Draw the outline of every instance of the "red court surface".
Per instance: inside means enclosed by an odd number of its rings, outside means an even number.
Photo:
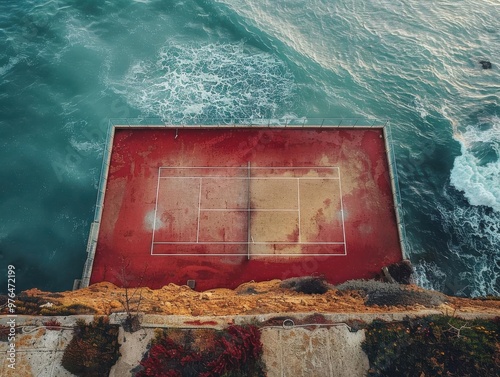
[[[382,128],[305,128],[295,129],[273,128],[115,128],[103,208],[90,283],[109,281],[118,285],[146,285],[155,289],[171,283],[183,285],[189,280],[196,280],[196,289],[203,290],[220,287],[234,288],[244,282],[308,275],[324,276],[333,285],[350,279],[370,278],[378,274],[383,266],[402,259],[390,177]]]

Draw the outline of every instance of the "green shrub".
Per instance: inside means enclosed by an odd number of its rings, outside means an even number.
[[[40,307],[48,302],[46,299],[41,298],[34,296],[28,296],[22,292],[17,298],[16,302],[15,302],[17,314],[32,315],[57,316],[79,315],[88,314],[95,314],[96,310],[90,307],[80,304],[63,305],[56,300],[51,300],[52,306]]]
[[[39,315],[41,310],[40,305],[47,303],[47,301],[38,297],[34,296],[28,296],[22,292],[17,298],[15,303],[16,307],[16,314],[33,315]]]
[[[120,356],[118,338],[118,326],[109,324],[109,319],[101,317],[88,324],[82,320],[78,320],[73,338],[64,352],[62,360],[62,366],[67,370],[73,374],[80,377],[99,377],[108,376],[110,370]]]
[[[370,363],[370,369],[368,375],[372,377],[390,376],[461,376],[479,376],[483,377],[498,376],[498,371],[500,367],[499,347],[500,341],[500,321],[475,320],[470,322],[446,316],[432,316],[416,319],[409,319],[399,322],[389,322],[375,321],[366,328],[366,338],[363,344],[363,349],[368,356]]]
[[[60,305],[58,306],[46,307],[39,309],[39,314],[46,316],[60,316],[79,315],[83,315],[87,314],[91,315],[96,313],[96,310],[90,307],[86,306],[82,304],[70,304],[72,305],[64,306]]]

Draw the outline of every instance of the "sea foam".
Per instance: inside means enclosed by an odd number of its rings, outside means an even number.
[[[125,93],[128,102],[150,116],[156,116],[173,123],[194,122],[217,119],[233,119],[272,118],[281,114],[293,107],[295,92],[294,78],[284,63],[272,55],[259,51],[252,51],[248,46],[238,43],[191,45],[180,45],[172,43],[160,50],[155,61],[137,61],[129,70],[122,82],[114,84],[114,91]],[[122,91],[121,87],[126,87],[127,91]]]
[[[485,206],[475,206],[457,202],[454,198],[456,191],[449,189],[444,192],[445,197],[453,206],[446,206],[438,203],[437,209],[440,214],[440,220],[444,230],[450,236],[444,256],[448,263],[441,265],[449,277],[445,283],[447,288],[454,293],[473,297],[491,295],[500,295],[500,248],[500,213]],[[423,271],[417,270],[417,275]]]
[[[446,274],[439,268],[437,264],[433,262],[428,262],[422,259],[422,261],[414,265],[415,275],[416,284],[426,289],[434,290],[439,291],[444,291],[446,282]]]
[[[489,207],[500,213],[500,118],[494,116],[491,120],[491,125],[487,130],[482,130],[477,127],[467,127],[466,131],[461,133],[456,134],[456,138],[461,144],[461,154],[455,160],[450,179],[452,185],[464,194],[470,204],[477,206],[483,205]],[[488,149],[496,155],[496,159],[492,161],[482,164],[477,151]]]

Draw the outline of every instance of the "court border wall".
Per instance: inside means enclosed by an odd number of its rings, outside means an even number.
[[[381,120],[374,120],[363,118],[303,118],[281,119],[225,119],[206,121],[202,123],[170,124],[158,118],[114,118],[109,120],[97,195],[94,217],[90,227],[89,235],[86,250],[87,256],[81,279],[75,279],[73,290],[88,287],[90,283],[103,209],[115,132],[118,129],[142,129],[146,128],[167,129],[180,129],[184,128],[197,129],[228,128],[268,128],[272,129],[303,128],[331,128],[336,129],[343,128],[347,129],[356,128],[381,128],[383,132],[386,153],[388,164],[400,245],[403,259],[408,259],[409,244],[407,240],[404,222],[404,215],[400,192],[397,166],[392,137],[391,127],[389,119]]]

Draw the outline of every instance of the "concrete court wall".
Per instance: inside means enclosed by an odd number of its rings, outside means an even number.
[[[435,310],[424,310],[420,312],[353,314],[327,314],[327,318],[337,324],[329,328],[322,326],[306,328],[298,326],[288,327],[279,326],[262,328],[263,357],[269,377],[331,377],[350,377],[365,376],[369,367],[367,357],[361,349],[361,345],[364,339],[364,330],[350,332],[348,327],[341,323],[353,318],[370,322],[376,318],[391,321],[400,320],[408,315],[413,317],[441,313]],[[0,377],[72,377],[71,373],[67,372],[61,365],[62,356],[73,335],[73,327],[77,318],[83,318],[88,322],[92,321],[93,316],[47,317],[33,317],[17,316],[16,350],[16,370],[8,368],[8,342],[0,342]],[[109,377],[133,377],[133,368],[137,367],[155,333],[155,328],[176,327],[186,327],[186,321],[193,321],[193,317],[178,316],[144,315],[142,319],[143,328],[132,334],[126,333],[120,327],[119,340],[121,357],[111,371]],[[240,324],[264,321],[277,315],[269,315],[230,317],[195,317],[201,322],[210,320],[218,324],[214,328],[222,328],[230,322]],[[62,323],[62,328],[58,330],[51,330],[39,325],[50,319],[55,319]],[[492,316],[470,313],[462,313],[461,317],[468,318],[482,317],[487,318]],[[119,315],[111,315],[111,323],[119,323],[121,319]],[[7,325],[8,317],[1,317],[0,324]],[[294,314],[294,319],[303,317],[308,314]],[[280,316],[287,315],[280,312]]]

